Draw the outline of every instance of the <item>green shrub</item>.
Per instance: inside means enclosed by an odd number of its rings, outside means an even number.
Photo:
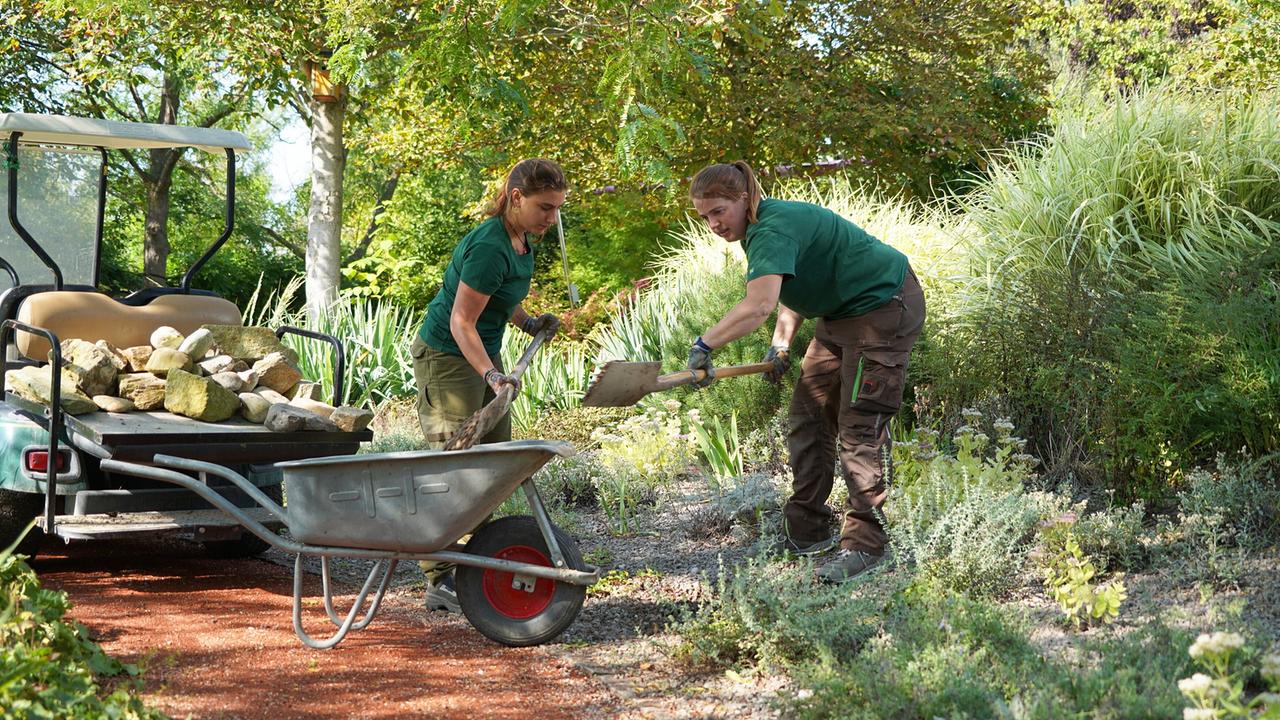
[[[1277,295],[1273,279],[1280,260],[1275,241],[1280,222],[1280,125],[1274,92],[1195,95],[1167,89],[1139,93],[1061,116],[1049,136],[1008,155],[964,200],[965,217],[977,227],[964,246],[970,266],[934,339],[947,347],[931,376],[938,402],[953,407],[979,396],[1003,395],[1018,412],[1014,420],[1027,429],[1032,450],[1053,469],[1102,472],[1126,496],[1161,497],[1181,467],[1210,459],[1215,451],[1246,446],[1259,453],[1279,447],[1280,367],[1273,312]]]
[[[957,430],[950,443],[955,447],[955,456],[937,451],[932,430],[918,429],[917,440],[895,444],[896,461],[905,470],[897,477],[884,506],[886,526],[894,552],[900,560],[916,562],[921,578],[949,590],[986,595],[998,594],[1013,585],[1028,549],[1027,536],[1041,516],[1040,502],[1023,491],[1023,482],[1028,476],[1029,462],[1017,454],[1018,439],[1007,433],[992,444],[987,436],[966,425]]]
[[[140,687],[137,668],[109,657],[91,640],[85,626],[63,619],[70,606],[66,593],[42,589],[34,572],[18,557],[13,555],[11,547],[0,552],[0,666],[3,670],[0,687],[0,713],[7,717],[99,719],[104,718],[164,718],[161,713],[146,708],[134,694]],[[98,684],[100,679],[123,677],[124,682],[112,681],[113,690],[109,693]]]
[[[1082,552],[1074,534],[1068,533],[1063,547],[1046,560],[1045,583],[1050,595],[1060,606],[1069,622],[1077,629],[1094,622],[1111,623],[1118,617],[1120,608],[1127,595],[1122,578],[1118,577],[1106,583],[1094,583],[1098,571],[1091,559]]]
[[[672,628],[682,638],[675,657],[695,667],[725,667],[747,665],[790,667],[850,661],[857,656],[864,644],[879,632],[880,620],[894,591],[905,581],[905,576],[878,574],[876,581],[835,586],[819,584],[809,563],[781,564],[751,558],[728,574],[721,567],[713,600],[681,618]]]
[[[1200,468],[1187,474],[1187,488],[1178,493],[1178,507],[1183,516],[1218,517],[1227,542],[1248,549],[1255,549],[1280,543],[1280,484],[1276,478],[1272,464],[1274,457],[1252,460],[1246,458],[1233,463],[1220,453],[1217,460],[1216,474]]]
[[[533,476],[545,501],[563,506],[582,507],[593,507],[599,500],[596,486],[598,478],[608,471],[601,463],[596,453],[588,452],[565,458],[558,458],[544,466]]]
[[[1098,559],[1101,564],[1099,571],[1120,570],[1131,572],[1143,569],[1149,562],[1150,533],[1144,526],[1145,509],[1139,501],[1127,507],[1111,507],[1101,511],[1082,515],[1077,522],[1075,535],[1083,552],[1090,557]]]

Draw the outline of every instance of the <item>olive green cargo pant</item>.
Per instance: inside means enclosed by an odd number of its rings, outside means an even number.
[[[841,548],[882,555],[887,538],[876,514],[887,496],[886,475],[891,469],[889,422],[901,405],[908,359],[925,321],[925,297],[914,274],[909,268],[902,287],[887,304],[856,317],[817,321],[814,338],[807,349],[791,403],[788,445],[793,476],[793,494],[784,507],[785,533],[798,542],[823,540],[829,536],[828,523],[831,513],[826,504],[832,490],[838,438],[839,444],[839,468],[848,490],[840,536]]]
[[[424,438],[430,448],[441,449],[454,432],[472,415],[496,396],[492,390],[463,357],[435,350],[415,336],[410,348],[417,391],[416,408]],[[512,439],[509,412],[477,444],[500,442]],[[425,561],[418,564],[433,582],[438,575],[452,571],[453,564]],[[490,357],[497,369],[503,370],[500,358]],[[464,543],[469,539],[469,535],[459,539]]]
[[[416,408],[423,434],[429,448],[439,449],[467,419],[496,396],[493,391],[462,356],[442,352],[432,348],[415,336],[410,349],[417,389]],[[478,444],[511,440],[511,427],[509,414],[500,420],[488,434],[478,440]],[[503,370],[500,357],[490,357],[496,368]]]

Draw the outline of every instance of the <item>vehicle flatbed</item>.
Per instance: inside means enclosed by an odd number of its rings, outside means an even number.
[[[266,463],[356,453],[360,443],[372,440],[372,432],[368,430],[352,432],[274,432],[260,425],[237,418],[217,423],[209,423],[166,412],[135,411],[127,413],[110,413],[100,411],[77,415],[63,414],[66,430],[78,447],[86,443],[101,451],[93,453],[101,458],[145,462],[158,452],[211,462]],[[48,408],[6,391],[5,400],[35,422],[41,423]]]

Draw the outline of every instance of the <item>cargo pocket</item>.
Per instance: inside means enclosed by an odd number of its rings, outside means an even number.
[[[901,404],[904,386],[905,367],[908,354],[882,351],[865,351],[861,357],[857,379],[856,395],[851,406],[856,410],[869,413],[896,413]]]

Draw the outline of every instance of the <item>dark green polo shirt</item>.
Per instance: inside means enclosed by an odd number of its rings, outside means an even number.
[[[483,222],[464,237],[455,250],[445,272],[442,288],[430,304],[419,334],[425,343],[436,350],[457,355],[462,354],[450,331],[449,321],[460,280],[478,292],[491,297],[477,319],[476,328],[486,351],[492,357],[499,353],[505,328],[514,310],[528,295],[534,264],[535,245],[530,244],[530,252],[522,255],[516,252],[501,218],[496,216]]]
[[[862,314],[885,304],[902,287],[908,264],[906,256],[827,208],[803,202],[764,199],[759,204],[757,222],[749,223],[743,245],[748,265],[747,280],[776,273],[783,276],[780,295],[781,302],[804,317],[838,319]]]

